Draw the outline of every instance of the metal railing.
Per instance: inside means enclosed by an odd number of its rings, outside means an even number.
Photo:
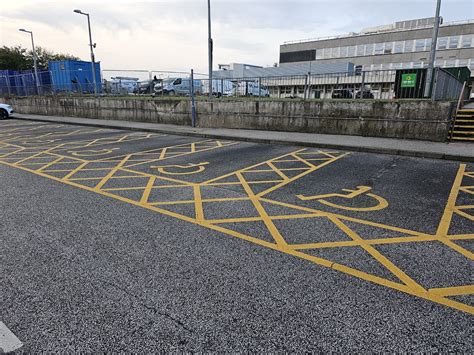
[[[194,73],[194,79],[192,83],[188,72],[153,71],[141,70],[102,70],[97,92],[102,96],[138,96],[159,98],[177,96],[190,97],[191,85],[196,99],[207,99],[211,90],[215,99],[238,98],[270,99],[301,99],[305,100],[326,99],[361,99],[388,100],[398,98],[414,99],[424,97],[419,93],[424,90],[408,89],[400,90],[400,78],[403,73],[417,70],[392,70],[355,71],[323,74],[316,74],[275,76],[214,78],[211,82],[204,74]],[[64,70],[59,73],[46,71],[40,73],[40,82],[36,83],[33,73],[26,73],[19,75],[0,74],[0,96],[62,95],[92,95],[94,91],[91,72],[86,70],[70,71]],[[446,100],[457,99],[461,84],[457,78],[441,69],[437,69],[437,73],[434,89],[433,100]],[[417,85],[424,84],[424,75],[418,74]]]

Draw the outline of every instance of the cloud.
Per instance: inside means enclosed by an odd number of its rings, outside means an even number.
[[[152,1],[114,0],[65,0],[61,1],[41,0],[18,0],[5,2],[2,6],[0,37],[2,44],[10,45],[21,44],[28,47],[28,38],[16,31],[20,26],[34,30],[38,44],[56,51],[75,54],[85,59],[89,57],[86,21],[84,17],[73,13],[73,9],[77,8],[90,13],[94,40],[97,44],[96,53],[104,68],[123,68],[188,70],[192,67],[201,72],[207,72],[207,0],[156,0]],[[325,36],[359,31],[363,28],[391,23],[398,20],[420,17],[430,17],[434,12],[434,0],[341,0],[335,1],[297,0],[211,0],[215,63],[246,62],[263,65],[270,65],[278,60],[279,45],[284,41]],[[446,21],[464,19],[458,17],[462,8],[462,17],[474,17],[472,0],[453,0],[444,2],[442,13]]]

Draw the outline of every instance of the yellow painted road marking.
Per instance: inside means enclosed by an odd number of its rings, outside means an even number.
[[[441,288],[437,288],[429,289],[428,291],[437,295],[442,296],[449,296],[470,295],[474,295],[474,285],[468,285],[464,286],[451,287]]]
[[[40,166],[41,171],[36,171],[26,166],[15,166],[20,169],[79,188],[106,196],[175,218],[192,223],[275,250],[342,272],[355,277],[419,297],[469,313],[474,313],[474,308],[457,301],[449,299],[432,290],[428,291],[414,281],[389,260],[375,250],[372,245],[414,242],[428,242],[437,241],[441,236],[445,241],[474,239],[472,234],[444,235],[431,235],[410,230],[369,221],[284,203],[264,198],[253,193],[250,185],[265,183],[261,181],[249,181],[244,178],[244,173],[266,166],[279,175],[281,180],[267,180],[275,186],[263,192],[266,194],[340,159],[349,153],[342,154],[335,152],[311,151],[302,149],[216,178],[198,184],[186,182],[133,170],[131,166],[124,167],[124,159],[128,163],[134,160],[140,161],[139,165],[158,159],[134,159],[130,157],[153,157],[155,152],[139,152],[130,154],[123,158],[103,161],[113,163],[107,176],[90,178],[101,182],[94,188],[76,182],[48,175]],[[338,227],[351,237],[353,241],[288,245],[272,221],[278,220],[316,217],[331,218],[339,223]],[[309,246],[316,248],[361,247],[372,251],[371,255],[405,283],[398,283],[320,258],[303,253]],[[206,220],[202,207],[203,202],[220,202],[224,203],[238,200],[251,201],[258,213],[257,217],[227,218],[216,220]],[[262,221],[276,241],[272,243],[222,227],[221,223],[242,223],[246,221]],[[354,233],[343,221],[349,221],[387,230],[405,233],[404,237],[365,240]],[[149,195],[153,189],[165,189],[172,186],[178,188],[193,188],[194,196],[193,200],[179,201],[149,202]],[[202,199],[200,186],[242,186],[247,196],[243,197],[215,199]],[[159,152],[159,158],[172,158],[208,149],[229,146],[228,142],[215,141],[213,144],[209,141],[201,146],[196,142],[184,147]],[[107,181],[124,176],[114,176],[114,170],[131,173],[124,178],[148,178],[146,186],[135,186],[120,188],[104,188]],[[193,218],[159,208],[160,204],[179,204],[181,203],[195,204],[196,213]],[[270,216],[262,203],[268,203],[291,209],[294,214]],[[277,165],[279,159],[303,162],[308,168],[279,169]],[[114,191],[125,191],[128,190],[144,190],[141,198],[137,201],[114,194]],[[78,171],[85,168],[89,162],[98,162],[102,160],[86,161],[74,158],[80,165],[68,174],[70,179]],[[47,152],[46,147],[32,147],[25,153],[30,155]],[[291,179],[286,178],[284,171],[300,170],[302,173]],[[153,186],[156,181],[170,183],[170,186]],[[59,154],[50,154],[54,160],[61,157],[72,159]],[[0,163],[15,167],[13,163],[0,159]],[[237,181],[225,182],[224,178],[237,177]],[[462,206],[454,206],[454,211],[465,211]],[[118,141],[123,142],[130,138],[123,135]],[[456,292],[461,292],[466,285],[459,285]],[[8,143],[8,148],[24,148]],[[325,158],[305,158],[321,155]],[[52,161],[40,163],[43,167]],[[316,166],[311,161],[317,161]],[[64,146],[68,144],[57,145]]]

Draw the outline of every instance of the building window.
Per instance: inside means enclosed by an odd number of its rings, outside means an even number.
[[[358,45],[357,44],[356,55],[359,56],[363,56],[365,51],[365,45],[360,45],[362,44]]]
[[[394,43],[394,48],[393,52],[396,54],[404,53],[403,52],[403,44],[405,44],[401,41],[399,41]]]
[[[430,51],[431,49],[432,40],[433,39],[429,38],[427,39],[426,40],[426,47],[425,47],[427,51]]]
[[[348,49],[348,57],[353,57],[355,56],[355,52],[356,48],[355,46],[351,46],[347,47]]]
[[[437,48],[439,50],[447,49],[448,39],[447,37],[442,37],[438,39]]]
[[[338,47],[334,47],[336,48],[332,48],[332,58],[339,58],[340,56],[340,48]]]
[[[471,71],[474,71],[474,59],[470,59],[470,63],[469,67]]]
[[[458,48],[459,42],[459,36],[452,36],[454,37],[450,37],[449,43],[449,47],[450,49],[454,49]]]
[[[413,52],[414,42],[413,40],[407,40],[405,41],[405,45],[404,52],[406,53]]]
[[[391,54],[393,50],[393,42],[386,42],[384,46],[384,54]]]
[[[417,52],[424,51],[425,49],[425,39],[419,39],[415,41],[415,51]]]
[[[473,43],[474,35],[463,35],[462,38],[462,48],[469,48],[473,46]]]
[[[376,43],[375,45],[375,49],[374,54],[376,55],[380,55],[384,53],[384,43]]]
[[[348,55],[348,47],[341,47],[340,50],[340,56],[343,57],[347,57]]]
[[[366,57],[368,55],[373,55],[374,49],[374,44],[366,44],[365,47],[365,53]]]
[[[316,54],[316,50],[305,50],[301,51],[289,52],[280,53],[280,63],[298,62],[305,61],[310,61],[315,60]]]
[[[413,64],[413,68],[423,68],[423,62],[419,61],[420,62],[414,62]]]

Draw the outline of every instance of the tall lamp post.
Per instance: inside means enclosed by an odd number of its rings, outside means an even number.
[[[208,63],[209,69],[208,67],[209,73],[209,98],[211,101],[213,94],[213,83],[212,78],[213,56],[213,41],[211,35],[211,9],[210,0],[208,0]]]
[[[425,97],[429,96],[431,92],[432,83],[433,79],[433,74],[434,64],[436,56],[436,51],[439,28],[442,20],[440,16],[441,0],[437,0],[437,5],[436,9],[435,20],[433,29],[431,46],[429,62],[428,66],[426,82],[425,91]]]
[[[92,74],[94,90],[94,93],[97,97],[97,84],[96,80],[95,63],[95,58],[93,49],[96,47],[96,44],[92,42],[91,27],[90,22],[90,18],[88,13],[85,13],[78,9],[75,9],[74,12],[79,14],[84,15],[87,17],[88,27],[89,39],[89,43],[91,56]]]
[[[31,31],[26,30],[22,28],[18,30],[21,32],[29,33],[31,37],[32,47],[33,58],[34,72],[36,85],[38,93],[39,95],[40,91],[40,86],[38,74],[37,63],[37,57],[34,43],[34,39],[33,32]]]

